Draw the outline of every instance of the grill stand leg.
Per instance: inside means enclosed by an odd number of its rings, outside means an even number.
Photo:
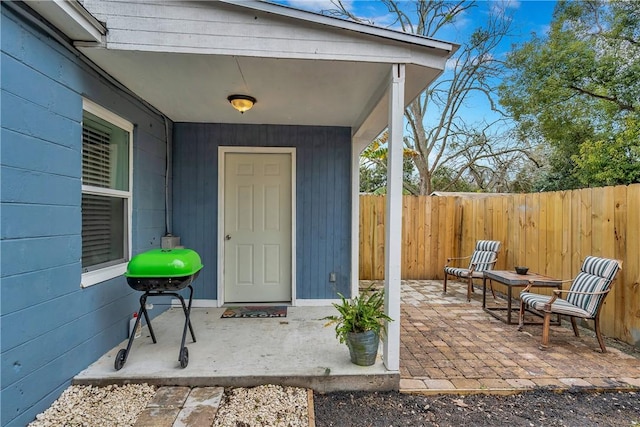
[[[150,293],[146,292],[140,297],[140,312],[142,312],[138,314],[138,319],[142,318],[141,317],[141,313],[144,315],[152,340],[154,344],[157,343],[157,342],[151,323],[146,307],[146,300],[149,294]]]
[[[126,362],[135,337],[135,333],[143,315],[147,323],[154,345],[157,341],[151,323],[149,315],[146,309],[146,301],[149,296],[174,296],[180,300],[183,311],[185,315],[185,323],[183,331],[179,357],[178,359],[182,368],[186,367],[188,363],[188,350],[185,344],[186,340],[187,328],[190,332],[193,342],[196,342],[196,337],[190,319],[190,313],[192,305],[193,288],[191,284],[187,285],[190,290],[188,307],[184,299],[179,293],[160,291],[155,292],[147,291],[140,297],[140,307],[136,321],[133,329],[134,333],[130,335],[126,349],[121,349],[117,354],[114,363],[115,370],[120,370]]]
[[[186,304],[183,296],[178,293],[161,291],[151,294],[153,296],[174,296],[180,301],[185,317],[185,322],[182,337],[178,360],[182,368],[186,367],[188,363],[188,351],[185,345],[186,341],[187,329],[190,332],[193,342],[196,342],[196,338],[190,319],[190,312],[192,305],[193,288],[192,285],[188,285],[189,291],[189,301],[188,305]]]
[[[187,328],[188,326],[193,342],[197,342],[190,320],[190,313],[192,302],[193,289],[190,284],[188,287],[190,291],[188,307],[183,298],[180,294],[172,294],[180,300],[185,316],[185,323],[182,341],[182,348],[185,345]]]
[[[149,292],[145,292],[140,298],[140,308],[138,311],[138,317],[136,317],[136,322],[133,327],[126,349],[121,349],[116,356],[114,363],[114,368],[118,371],[122,368],[127,361],[131,347],[136,336],[136,331],[138,330],[138,326],[142,320],[143,314],[149,328],[149,333],[151,333],[151,338],[154,344],[156,343],[156,336],[153,332],[153,328],[151,326],[151,319],[149,319],[149,313],[147,313],[147,296],[150,296]]]
[[[154,344],[156,341],[146,309],[146,305],[147,291],[140,297],[140,307],[136,321],[130,335],[126,349],[121,349],[117,354],[114,363],[114,367],[116,370],[120,370],[126,362],[134,340],[135,338],[135,333],[141,321],[141,316],[144,315],[150,330]]]
[[[186,367],[188,363],[188,351],[185,345],[187,330],[188,328],[190,332],[194,343],[196,339],[190,320],[190,313],[192,302],[193,289],[191,285],[188,286],[190,292],[189,299],[188,308],[185,304],[184,299],[181,295],[177,295],[181,303],[185,316],[185,323],[183,331],[181,346],[179,355],[178,359],[182,368]]]

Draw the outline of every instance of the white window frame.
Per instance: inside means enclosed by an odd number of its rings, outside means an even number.
[[[129,134],[129,154],[128,158],[129,162],[128,168],[129,170],[128,191],[122,191],[92,186],[82,185],[82,193],[107,196],[116,196],[125,199],[127,208],[126,228],[127,250],[125,262],[118,264],[87,272],[82,272],[81,283],[81,287],[85,288],[111,279],[124,274],[126,270],[128,260],[131,259],[132,249],[132,215],[133,193],[132,189],[133,185],[133,131],[134,127],[132,123],[95,103],[87,99],[83,99],[83,112],[88,112],[128,132]]]

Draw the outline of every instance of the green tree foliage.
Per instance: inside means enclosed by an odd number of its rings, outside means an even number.
[[[386,194],[387,174],[387,159],[388,151],[387,147],[388,133],[389,132],[385,131],[365,149],[361,155],[360,168],[360,192],[364,193],[381,194]],[[403,193],[417,195],[417,180],[415,169],[412,159],[415,153],[405,147],[403,155]]]
[[[640,120],[640,1],[562,1],[557,4],[549,33],[545,36],[536,35],[508,56],[508,65],[513,73],[505,79],[500,87],[501,102],[517,121],[520,140],[545,140],[551,147],[545,174],[537,183],[538,189],[551,190],[638,182],[638,124]]]
[[[576,175],[578,180],[585,185],[605,186],[623,183],[640,182],[640,122],[627,118],[627,127],[615,135],[614,140],[599,140],[595,141],[587,140],[580,147],[579,154],[573,156],[573,160],[576,164]]]

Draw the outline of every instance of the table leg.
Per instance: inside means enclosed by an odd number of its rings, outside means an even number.
[[[483,277],[483,302],[482,304],[483,310],[486,306],[486,282],[487,278],[485,277]]]
[[[507,324],[511,324],[511,318],[512,300],[512,289],[513,287],[511,285],[507,285],[508,290],[507,309]]]

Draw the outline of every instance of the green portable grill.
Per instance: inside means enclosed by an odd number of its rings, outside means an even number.
[[[190,314],[193,292],[192,282],[196,279],[203,267],[199,254],[191,249],[154,249],[134,256],[128,264],[125,275],[128,285],[135,290],[144,292],[140,299],[140,307],[133,330],[137,330],[142,314],[145,317],[153,343],[157,342],[146,307],[147,298],[153,296],[174,296],[180,301],[185,315],[185,321],[178,361],[182,369],[188,365],[188,350],[185,345],[187,329],[189,329],[193,342],[197,341],[190,320]],[[130,333],[127,349],[121,349],[117,354],[114,364],[115,370],[120,370],[125,364],[136,333]],[[188,287],[190,289],[188,306],[183,297],[177,292]]]

